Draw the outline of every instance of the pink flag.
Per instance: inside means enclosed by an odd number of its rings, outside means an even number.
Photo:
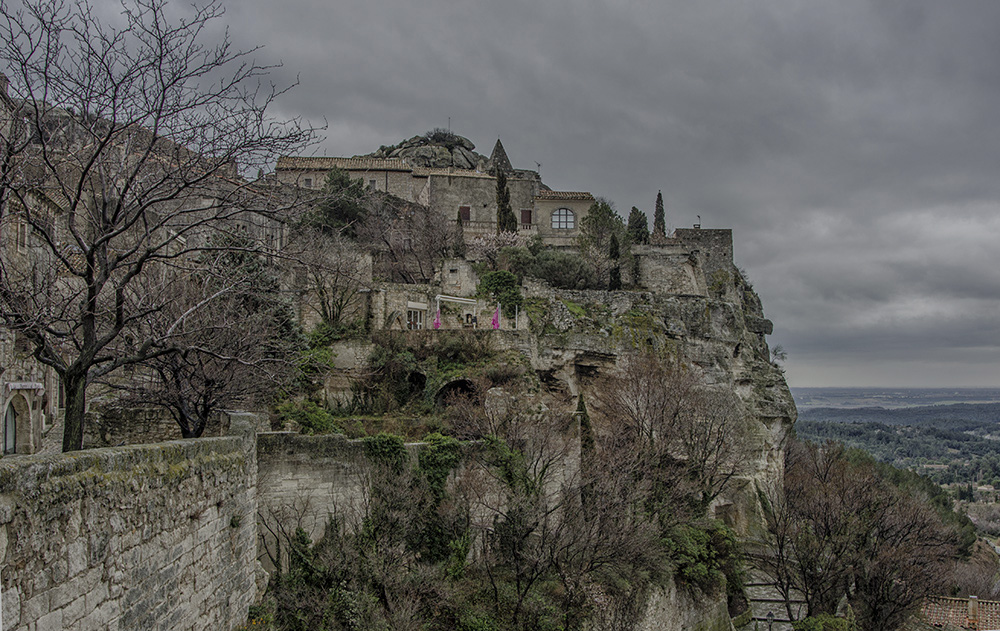
[[[495,330],[500,328],[500,310],[499,305],[496,309],[492,319],[492,328]]]
[[[438,309],[435,318],[433,322],[433,329],[437,330],[438,329],[439,329],[441,325],[441,321],[440,316],[441,316],[440,309]]]

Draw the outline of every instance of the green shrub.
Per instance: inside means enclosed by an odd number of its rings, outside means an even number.
[[[796,631],[854,631],[856,627],[852,620],[845,618],[840,618],[827,614],[818,614],[820,615],[808,617],[792,623],[792,628]]]
[[[506,248],[502,253],[509,269],[520,278],[527,277],[540,279],[557,289],[596,289],[603,288],[591,265],[578,253],[546,248],[531,247],[527,248]]]
[[[501,303],[502,309],[505,316],[510,317],[514,316],[516,309],[521,307],[523,301],[520,291],[520,286],[517,278],[512,272],[500,270],[486,272],[481,276],[477,291],[480,296],[491,298]]]
[[[332,415],[327,409],[312,401],[308,400],[297,401],[293,400],[287,400],[277,406],[276,411],[278,419],[282,424],[289,421],[298,425],[303,434],[319,434],[339,432]]]
[[[425,445],[421,450],[418,456],[418,469],[425,477],[435,499],[439,501],[443,498],[445,483],[449,474],[459,463],[462,457],[462,447],[457,439],[437,433],[433,433],[424,438]]]
[[[401,472],[405,466],[408,457],[403,438],[399,436],[385,433],[379,434],[362,439],[365,455],[372,464],[384,465],[396,472]]]
[[[727,580],[727,591],[734,592],[742,589],[743,583],[742,559],[735,534],[730,529],[718,522],[712,522],[704,526],[684,524],[673,527],[664,540],[664,544],[675,567],[675,574],[682,583],[696,586],[707,591],[715,590],[724,576]]]

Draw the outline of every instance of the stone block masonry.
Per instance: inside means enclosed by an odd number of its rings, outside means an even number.
[[[364,449],[361,441],[352,441],[341,435],[309,436],[286,432],[260,433],[257,438],[259,474],[259,489],[258,493],[260,537],[259,546],[260,559],[266,570],[273,571],[280,556],[282,564],[286,561],[277,541],[294,533],[295,528],[301,527],[314,542],[324,535],[329,518],[333,516],[354,524],[363,510],[364,490],[366,482],[364,475]]]
[[[85,629],[162,630],[232,629],[246,620],[247,610],[257,596],[256,449],[252,426],[242,417],[233,417],[231,436],[84,451],[53,456],[30,456],[0,459],[0,576],[3,630]]]

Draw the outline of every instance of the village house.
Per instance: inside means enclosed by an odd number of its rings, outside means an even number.
[[[528,236],[538,235],[547,245],[572,246],[579,233],[581,222],[596,199],[588,192],[553,191],[542,182],[538,171],[514,169],[499,138],[489,158],[471,166],[469,159],[462,162],[464,166],[433,167],[420,165],[427,162],[413,157],[313,157],[283,156],[277,162],[276,175],[279,182],[308,189],[321,189],[329,172],[335,168],[348,172],[352,178],[360,180],[371,190],[386,192],[408,202],[422,204],[451,222],[461,216],[466,239],[496,231],[496,175],[501,171],[506,175],[512,209],[518,221],[519,233]]]

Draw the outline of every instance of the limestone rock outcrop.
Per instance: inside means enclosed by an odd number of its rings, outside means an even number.
[[[421,136],[416,136],[391,146],[383,146],[373,153],[354,157],[373,158],[396,158],[405,160],[410,166],[429,168],[456,168],[468,170],[484,170],[488,158],[474,151],[475,145],[467,138],[448,132],[437,130]]]
[[[747,534],[760,520],[759,494],[780,483],[784,465],[782,448],[798,413],[780,367],[773,360],[765,337],[774,327],[764,316],[761,300],[734,265],[713,271],[713,283],[697,283],[712,288],[701,293],[686,294],[657,291],[589,291],[557,290],[536,282],[525,282],[526,301],[532,314],[531,331],[519,342],[550,391],[570,397],[585,393],[593,376],[614,368],[624,355],[643,345],[670,349],[701,374],[702,379],[709,385],[732,391],[740,398],[752,420],[744,444],[750,455],[745,474],[714,510],[738,531]],[[705,266],[697,265],[695,271],[703,275]]]

